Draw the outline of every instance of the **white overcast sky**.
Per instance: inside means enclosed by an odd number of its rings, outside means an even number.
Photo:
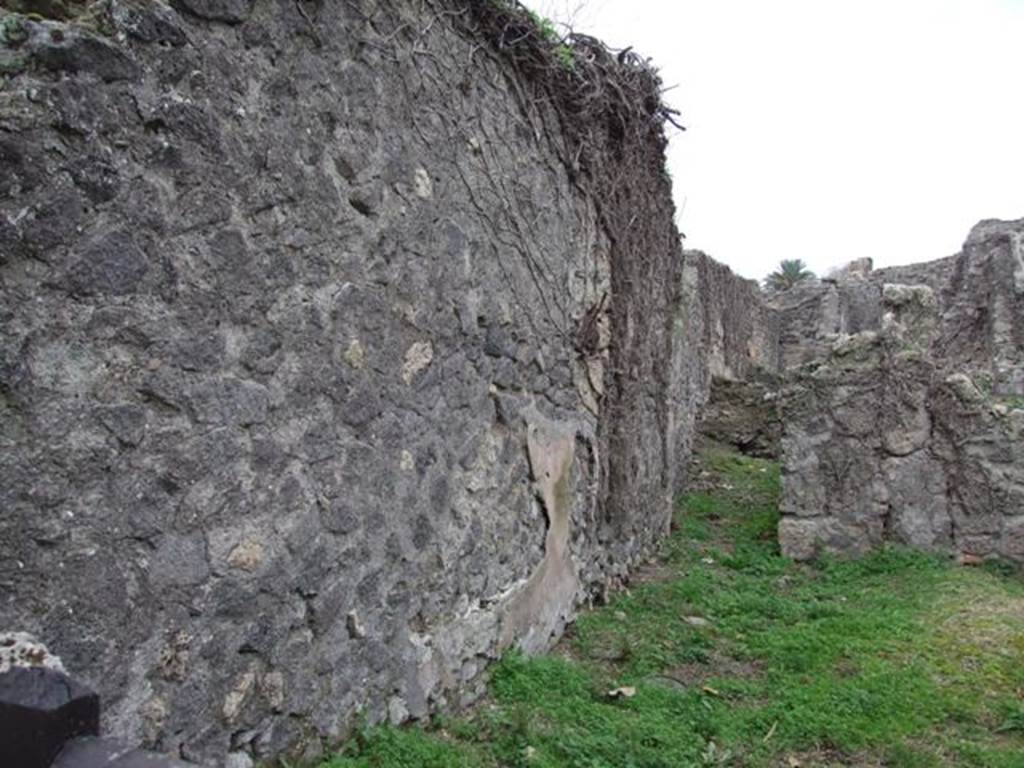
[[[526,0],[537,11],[560,22],[574,17],[574,29],[600,37],[614,47],[632,46],[660,67],[669,103],[681,111],[687,132],[672,137],[669,160],[681,230],[687,235],[687,247],[702,249],[747,277],[761,278],[783,258],[801,258],[820,273],[857,257],[872,256],[877,267],[935,259],[957,252],[971,227],[982,218],[1024,218],[1024,0],[581,0]]]

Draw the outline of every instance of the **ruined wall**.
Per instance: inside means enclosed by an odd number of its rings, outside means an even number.
[[[781,455],[783,474],[781,543],[784,553],[803,560],[824,552],[864,553],[888,540],[975,557],[1024,558],[1024,460],[1022,434],[1024,396],[1024,221],[991,221],[975,226],[958,255],[926,263],[873,270],[870,258],[855,261],[825,278],[805,281],[784,292],[764,294],[700,253],[688,251],[684,275],[697,299],[689,305],[699,354],[707,361],[696,390],[709,395],[701,403],[700,433],[754,455]]]
[[[784,554],[803,560],[824,552],[863,553],[888,541],[975,558],[996,556],[1024,561],[1024,399],[1004,393],[997,385],[1002,360],[1019,360],[1024,346],[1009,354],[1001,325],[976,322],[991,315],[1021,317],[1024,301],[1020,295],[1009,306],[992,300],[992,293],[1007,297],[1003,287],[984,279],[979,286],[957,281],[941,303],[930,286],[887,284],[882,292],[883,318],[880,329],[838,338],[826,358],[795,373],[788,382],[783,400],[783,488],[779,537]],[[986,275],[1009,254],[1003,238],[987,239],[968,245],[957,263],[965,274]],[[970,328],[976,335],[949,332],[955,328]]]
[[[768,459],[778,459],[781,453],[782,419],[779,405],[782,382],[781,378],[761,373],[746,380],[736,381],[717,378],[712,381],[708,398],[700,412],[699,421],[699,432],[711,440],[731,446],[743,454]]]
[[[739,277],[726,266],[717,262],[701,251],[689,250],[685,252],[684,280],[690,285],[700,315],[697,319],[700,354],[705,357],[708,376],[736,381],[749,378],[761,371],[777,372],[782,364],[781,350],[782,318],[777,310],[767,304],[757,282]]]
[[[756,281],[743,279],[699,250],[687,250],[684,255],[682,311],[684,315],[677,337],[692,351],[690,356],[697,364],[676,390],[690,398],[690,411],[700,415],[696,431],[715,440],[723,441],[757,455],[777,455],[780,425],[772,416],[776,374],[781,366],[781,315],[772,307],[768,306]],[[686,449],[678,454],[684,463],[689,457],[689,441]]]
[[[940,308],[940,328],[931,353],[946,367],[968,369],[981,377],[985,387],[1000,396],[1024,396],[1024,218],[1016,221],[984,220],[972,230],[961,253],[951,259],[936,264],[942,277],[936,293]]]
[[[689,252],[684,276],[691,280],[699,351],[706,361],[699,429],[703,435],[757,455],[781,455],[783,474],[781,545],[785,553],[803,560],[824,551],[862,554],[888,540],[975,557],[1024,558],[1024,457],[1021,436],[1024,396],[1024,221],[991,221],[975,226],[959,254],[932,262],[873,270],[870,259],[859,260],[821,280],[807,280],[782,293],[762,294],[698,252]]]
[[[1020,303],[1024,288],[1024,220],[1010,221],[985,220],[971,231],[960,253],[934,261],[874,270],[870,259],[857,260],[826,278],[804,281],[787,291],[767,295],[768,304],[779,313],[781,368],[789,369],[827,357],[833,343],[841,336],[880,330],[884,313],[882,294],[885,284],[925,285],[932,289],[938,302],[941,330],[933,353],[949,365],[990,368],[995,389],[1006,394],[1024,394],[1024,374],[1018,353],[1024,343],[1024,314]]]
[[[788,290],[769,294],[765,297],[770,306],[778,312],[780,329],[780,368],[792,369],[827,356],[830,346],[839,335],[847,335],[878,328],[881,321],[881,282],[877,272],[872,272],[871,259],[861,259],[822,279],[812,278],[796,284]]]
[[[399,722],[476,696],[485,664],[511,645],[547,648],[583,601],[626,573],[665,529],[702,379],[686,325],[659,113],[644,114],[630,148],[642,147],[640,174],[613,199],[597,199],[550,91],[511,64],[505,40],[477,28],[487,3],[253,0],[137,4],[112,0],[69,22],[0,17],[0,456],[0,629],[32,632],[104,696],[108,732],[185,758],[248,761],[282,752],[309,759],[346,734],[357,714]],[[589,125],[591,146],[622,144],[623,119]],[[627,238],[614,218],[650,212]],[[616,64],[633,77],[633,58]]]

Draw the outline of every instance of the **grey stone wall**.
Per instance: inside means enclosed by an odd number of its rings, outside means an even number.
[[[1024,257],[1024,219],[1014,221],[984,220],[972,230],[961,253],[945,265],[946,279],[941,282],[937,294],[941,310],[939,334],[932,353],[947,366],[970,369],[982,377],[984,385],[1000,396],[1024,396]]]
[[[677,391],[688,396],[700,418],[695,430],[709,438],[734,445],[740,450],[759,456],[778,456],[781,427],[775,411],[778,373],[782,366],[782,313],[767,303],[756,281],[743,279],[699,250],[686,250],[683,274],[684,294],[683,309],[685,322],[681,323],[678,338],[691,352],[690,358],[696,363]],[[678,452],[682,462],[689,458],[688,441],[687,450]]]
[[[840,336],[880,330],[884,313],[882,294],[885,284],[925,285],[932,289],[938,302],[941,331],[933,352],[945,365],[988,369],[996,389],[1005,394],[1024,394],[1024,375],[1019,353],[1024,344],[1024,219],[1015,221],[986,220],[978,224],[969,235],[960,253],[935,261],[873,270],[870,258],[859,260],[823,279],[808,280],[788,291],[766,295],[767,304],[779,313],[781,369],[790,369],[828,357],[831,346]]]
[[[800,370],[789,380],[783,400],[783,488],[779,534],[782,552],[797,559],[808,559],[824,552],[861,554],[889,540],[920,548],[950,552],[972,560],[995,556],[1024,561],[1024,401],[1005,397],[991,387],[990,369],[957,370],[956,363],[966,357],[977,365],[980,357],[966,348],[942,358],[939,352],[948,341],[950,303],[941,308],[930,286],[889,285],[883,290],[883,303],[887,311],[880,331],[867,331],[836,341],[827,359]]]
[[[785,311],[763,305],[756,287],[696,252],[682,257],[659,143],[629,169],[650,168],[606,201],[588,196],[548,96],[470,28],[457,3],[390,0],[311,4],[281,0],[151,3],[89,3],[73,21],[40,21],[0,11],[0,546],[0,630],[32,631],[104,697],[108,733],[185,759],[248,762],[280,753],[309,760],[347,733],[355,719],[401,722],[478,696],[487,664],[513,645],[532,652],[550,646],[580,605],[624,577],[665,531],[712,373],[734,380],[786,366]],[[997,393],[1019,393],[1021,254],[1019,224],[984,224],[940,287],[939,345],[992,363],[972,380]],[[1001,404],[964,449],[964,487],[988,488],[1017,458],[988,429],[1017,429],[1016,412]],[[1013,554],[1012,526],[1006,493],[960,527]],[[816,340],[875,322],[871,279],[853,276],[867,287]],[[638,209],[648,220],[625,247],[608,236],[611,212],[630,220]],[[960,411],[944,409],[951,430],[965,430]],[[985,303],[958,301],[984,288]]]
[[[779,356],[781,370],[792,369],[827,356],[830,346],[838,336],[878,329],[881,321],[881,283],[872,267],[870,258],[854,262],[828,277],[807,279],[787,290],[766,295],[767,304],[778,312],[780,329]]]
[[[688,250],[685,254],[684,280],[691,286],[690,291],[695,298],[694,306],[699,308],[699,317],[695,317],[695,346],[704,357],[707,375],[733,381],[745,380],[762,371],[775,372],[782,367],[782,349],[783,317],[779,311],[767,303],[756,281],[742,278],[700,251]]]
[[[0,764],[17,768],[188,768],[189,764],[127,745],[99,735],[101,704],[98,695],[65,672],[60,658],[50,654],[46,647],[26,633],[0,633],[0,738]]]
[[[701,394],[701,433],[753,453],[772,454],[782,430],[783,495],[780,540],[785,553],[803,560],[824,551],[862,553],[888,540],[975,557],[1024,558],[1021,542],[1024,478],[1021,433],[1024,354],[1024,221],[990,221],[975,226],[959,254],[932,262],[874,270],[870,259],[858,260],[824,278],[806,281],[785,292],[763,294],[698,252],[689,252],[684,276],[697,300],[690,304],[695,347],[705,363],[694,389]]]
[[[743,279],[702,252],[686,250],[682,277],[683,295],[677,333],[678,344],[687,349],[688,368],[673,391],[689,404],[689,412],[701,414],[696,430],[712,438],[744,444],[758,452],[757,443],[771,452],[778,442],[761,397],[774,386],[769,383],[781,365],[781,325],[779,312],[767,305],[756,281]],[[694,435],[692,430],[678,454],[681,462],[687,462]]]
[[[108,733],[178,757],[242,764],[282,752],[308,760],[345,735],[357,717],[400,722],[477,696],[486,664],[514,644],[531,651],[549,647],[580,604],[626,574],[665,530],[700,391],[701,361],[682,335],[689,309],[680,303],[680,255],[667,182],[658,165],[649,193],[660,197],[658,236],[646,272],[615,262],[596,209],[563,159],[559,122],[544,101],[491,47],[465,30],[453,4],[400,2],[300,3],[284,0],[136,4],[115,0],[71,23],[3,15],[0,164],[0,629],[32,631],[103,696]],[[594,332],[584,352],[578,349],[581,326]]]
[[[781,379],[763,373],[748,379],[739,381],[717,378],[712,379],[709,396],[701,411],[699,419],[699,430],[702,435],[716,442],[731,446],[743,454],[764,458],[779,459],[781,452],[782,420],[779,406]]]

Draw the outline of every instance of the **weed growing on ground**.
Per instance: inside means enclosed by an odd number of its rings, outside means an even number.
[[[575,768],[678,768],[682,766],[850,766],[1024,768],[1024,583],[1012,568],[963,569],[938,556],[889,548],[857,561],[826,559],[810,564],[796,564],[780,556],[776,541],[779,476],[777,465],[712,448],[702,452],[701,489],[681,501],[676,532],[665,545],[655,573],[601,609],[583,614],[556,653],[531,660],[512,653],[493,670],[489,700],[463,716],[442,719],[431,729],[375,729],[327,765],[333,768],[432,766]],[[633,696],[611,698],[607,692],[624,686],[636,689]]]

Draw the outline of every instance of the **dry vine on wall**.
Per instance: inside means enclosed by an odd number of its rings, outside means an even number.
[[[675,119],[676,112],[665,105],[661,80],[649,62],[628,49],[616,53],[592,37],[573,33],[559,39],[520,3],[501,0],[452,0],[459,19],[473,38],[486,41],[510,62],[524,82],[532,83],[558,116],[564,141],[562,159],[576,185],[595,202],[599,223],[610,243],[612,344],[606,377],[601,430],[604,461],[605,518],[619,533],[628,532],[672,493],[674,482],[669,410],[672,364],[672,326],[678,309],[682,251],[675,223],[670,181],[665,170],[666,123],[681,129]],[[645,459],[652,441],[661,441],[661,466],[648,466]]]
[[[679,306],[682,251],[665,163],[666,125],[680,128],[674,111],[662,101],[663,85],[652,64],[629,49],[615,52],[593,37],[574,33],[561,37],[516,0],[420,0],[435,21],[459,31],[468,44],[467,68],[486,55],[500,60],[515,73],[505,82],[522,107],[521,121],[556,151],[571,183],[592,206],[597,223],[582,222],[582,229],[598,228],[609,248],[610,288],[607,298],[597,275],[590,279],[597,292],[592,306],[611,317],[611,338],[599,429],[603,518],[618,538],[636,532],[654,539],[668,519],[668,504],[676,479],[670,413],[673,361],[672,329]],[[486,148],[479,153],[488,183],[480,186],[463,179],[477,208],[469,214],[485,219],[504,250],[518,254],[531,276],[547,332],[575,344],[581,359],[592,352],[595,317],[570,318],[562,297],[567,276],[559,274],[559,264],[534,248],[521,213],[530,191],[490,168]],[[365,41],[387,60],[408,56],[419,60],[412,69],[422,78],[457,76],[439,63],[422,42],[432,29],[419,29],[394,6],[376,5],[367,22],[378,31],[376,41]],[[450,133],[454,147],[462,140],[458,118],[423,106],[426,114]],[[420,104],[415,77],[405,84],[407,102]],[[464,110],[473,102],[472,94],[452,93]],[[660,509],[664,519],[650,525]],[[417,114],[409,113],[417,133]]]

